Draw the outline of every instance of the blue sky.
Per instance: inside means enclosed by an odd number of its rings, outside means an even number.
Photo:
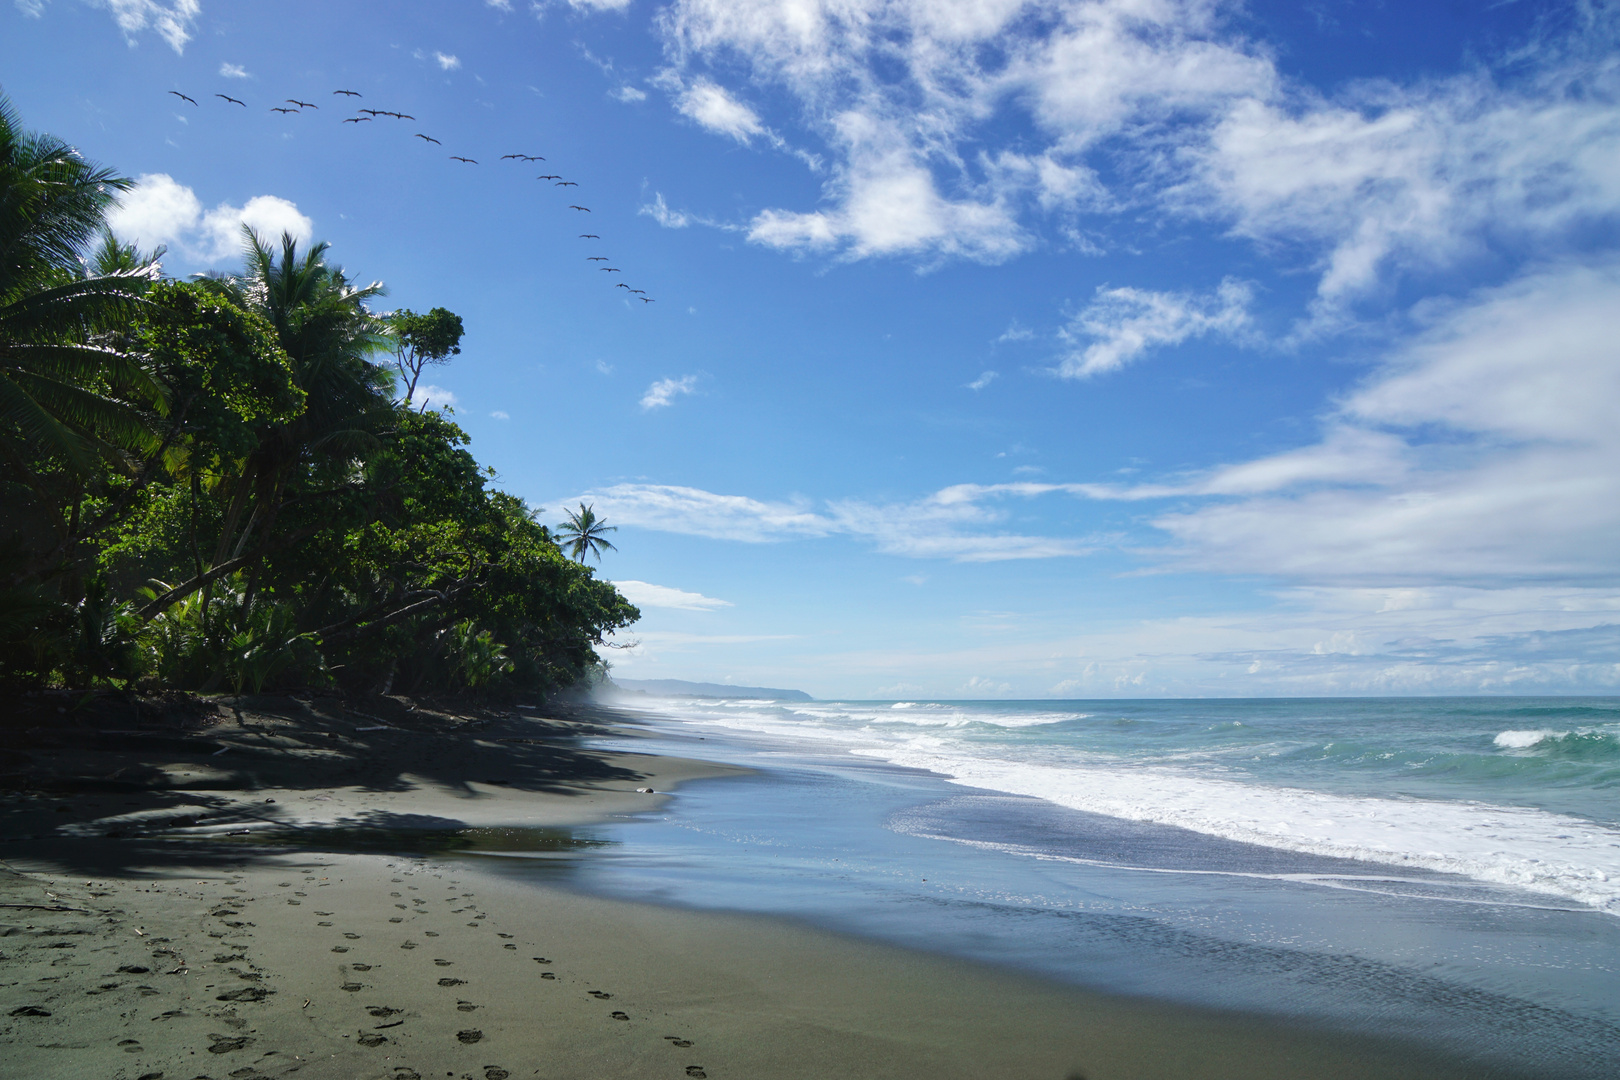
[[[143,181],[116,218],[125,237],[168,246],[169,273],[234,267],[238,223],[325,240],[353,276],[389,285],[388,306],[451,307],[468,325],[462,356],[429,378],[505,486],[556,519],[581,500],[621,527],[603,568],[645,612],[613,657],[618,674],[788,686],[840,697],[1043,697],[1501,692],[1612,693],[1620,682],[1620,361],[1613,328],[1620,306],[1619,18],[1608,3],[1223,3],[1212,0],[721,0],[257,5],[206,0],[17,0],[0,14],[0,84],[26,120]],[[359,107],[410,114],[345,125]]]

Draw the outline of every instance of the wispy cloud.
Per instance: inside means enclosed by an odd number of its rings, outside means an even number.
[[[623,596],[638,607],[654,607],[681,610],[706,611],[733,606],[730,602],[675,588],[633,580],[621,580],[612,582]]]
[[[226,78],[243,79],[249,78],[250,76],[246,69],[240,65],[227,62],[222,62],[219,71],[219,75]]]
[[[278,239],[284,231],[306,244],[314,234],[313,222],[289,200],[268,195],[255,196],[239,207],[224,202],[206,211],[193,189],[162,173],[141,175],[134,189],[120,197],[120,205],[108,216],[112,231],[126,242],[132,242],[148,250],[162,245],[200,264],[209,265],[239,258],[242,248],[241,225],[246,224],[262,236]]]
[[[1347,307],[1404,274],[1452,267],[1501,239],[1574,249],[1591,222],[1614,222],[1620,207],[1611,164],[1620,149],[1620,122],[1611,106],[1620,78],[1611,62],[1617,22],[1608,6],[1583,5],[1565,39],[1549,33],[1490,69],[1490,57],[1455,76],[1353,83],[1327,95],[1286,75],[1237,3],[1224,0],[1014,0],[972,5],[877,2],[805,5],[795,0],[674,0],[659,22],[675,65],[665,76],[681,111],[705,127],[741,141],[755,141],[772,128],[753,101],[782,100],[831,159],[819,206],[768,207],[752,221],[752,239],[775,248],[861,257],[1006,259],[1033,246],[1033,230],[1051,228],[1083,250],[1095,250],[1081,215],[1140,216],[1144,204],[1185,223],[1217,221],[1275,258],[1318,277],[1312,326],[1329,328]],[[1098,172],[1130,179],[1110,191]]]
[[[495,410],[490,413],[491,418],[503,421],[507,421],[510,420],[510,416],[505,410]]]
[[[1253,287],[1228,277],[1211,293],[1164,292],[1124,287],[1117,288],[1099,287],[1094,300],[1063,329],[1061,337],[1076,347],[1061,360],[1056,372],[1066,378],[1083,378],[1119,369],[1155,348],[1213,334],[1230,338],[1250,330]]]
[[[997,528],[1007,515],[995,504],[1006,496],[1030,496],[1065,490],[1058,485],[957,486],[909,503],[880,503],[849,499],[831,502],[818,509],[808,499],[774,502],[668,485],[622,484],[571,497],[563,503],[592,502],[603,516],[626,525],[748,543],[764,543],[839,535],[859,538],[885,553],[917,558],[941,558],[961,562],[984,562],[1078,556],[1090,553],[1097,545],[1087,540],[1010,533]]]
[[[640,400],[640,405],[643,410],[650,410],[670,406],[676,397],[693,393],[699,377],[695,375],[687,375],[679,378],[666,378],[658,380],[651,384]]]
[[[995,379],[999,377],[999,373],[993,370],[986,370],[979,375],[976,379],[964,386],[969,389],[975,391],[979,391],[984,389],[990,385]]]
[[[624,84],[610,92],[609,96],[623,103],[629,104],[644,101],[647,96],[646,92],[632,85]]]
[[[86,0],[91,6],[103,8],[111,14],[117,26],[133,45],[139,33],[149,30],[157,34],[177,53],[183,53],[201,9],[200,0],[172,0],[167,4],[154,0]],[[17,0],[16,6],[25,15],[38,18],[42,15],[47,0]]]
[[[431,54],[442,70],[446,71],[457,70],[462,66],[460,60],[457,56],[438,51]]]
[[[638,214],[651,217],[660,225],[667,228],[686,228],[692,220],[684,213],[670,210],[661,192],[655,192],[655,202],[640,207]]]

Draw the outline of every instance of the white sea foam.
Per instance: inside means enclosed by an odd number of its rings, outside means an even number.
[[[968,739],[958,728],[974,722],[1012,728],[1075,718],[1081,714],[1028,712],[988,716],[979,710],[946,708],[926,714],[833,703],[720,712],[687,704],[658,710],[691,721],[840,748],[862,756],[941,774],[962,785],[1040,798],[1081,811],[1184,828],[1204,834],[1285,850],[1463,875],[1484,882],[1559,896],[1620,916],[1620,829],[1570,815],[1474,801],[1346,795],[1232,778],[1212,771],[1208,759],[1191,763],[1172,753],[1147,764],[1067,746],[1020,747]],[[1505,731],[1495,739],[1497,746],[1521,750],[1562,732]]]
[[[1495,736],[1493,743],[1498,747],[1506,749],[1528,749],[1547,739],[1560,738],[1570,733],[1546,729],[1535,730],[1512,730],[1504,731]]]
[[[1562,896],[1620,916],[1620,831],[1574,817],[1534,809],[1434,800],[1356,797],[1241,782],[1150,767],[1047,766],[898,747],[856,747],[853,752],[940,773],[961,784],[1042,798],[1074,809],[1126,819],[1170,825],[1238,841],[1308,853],[1461,874],[1478,880]]]

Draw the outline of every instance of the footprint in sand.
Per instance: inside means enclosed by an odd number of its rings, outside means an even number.
[[[630,1019],[628,1015],[621,1011],[615,1011],[610,1014],[611,1018],[616,1020],[627,1021]]]
[[[221,1054],[243,1049],[254,1041],[252,1038],[244,1036],[230,1037],[211,1033],[208,1037],[212,1040],[212,1044],[208,1047],[208,1053]]]
[[[503,949],[510,950],[515,950],[517,947],[514,943],[507,943],[503,945]]]
[[[272,992],[258,987],[250,987],[228,992],[216,996],[216,1000],[235,1002],[254,1002],[261,1001],[268,997]]]
[[[118,973],[125,974],[145,974],[151,972],[148,967],[137,965],[124,965],[117,969]],[[243,957],[235,956],[222,960],[218,957],[215,958],[215,962],[221,963],[244,959]]]
[[[693,1080],[705,1080],[707,1075],[701,1066],[695,1065],[691,1065],[686,1067],[685,1071],[687,1076],[695,1079]]]
[[[362,984],[354,982],[346,982],[340,985],[340,989],[347,992],[357,992],[364,988]]]
[[[410,941],[406,941],[400,945],[400,948],[409,950],[418,947],[416,943]]]
[[[600,1000],[605,1000],[610,999],[613,995],[610,993],[597,990],[590,990],[587,994]]]
[[[433,962],[437,966],[452,966],[453,962],[443,959],[435,958]]]
[[[344,932],[343,935],[346,939],[355,940],[359,939],[361,935],[351,932]]]
[[[436,937],[440,936],[438,932],[430,931],[425,931],[423,936]]]
[[[457,1011],[468,1012],[474,1011],[479,1007],[474,1004],[464,1000],[458,1000]]]
[[[137,1040],[131,1039],[127,1039],[118,1041],[117,1045],[126,1053],[137,1053],[141,1052],[143,1048]]]
[[[551,962],[549,959],[541,957],[533,957],[532,959],[536,962],[542,964],[550,964]]]
[[[355,963],[351,965],[353,970],[363,972],[371,970],[372,965],[361,963]]]
[[[348,947],[342,946],[335,946],[330,950],[335,953],[345,953],[349,951]]]
[[[329,927],[333,925],[330,921],[321,921],[316,924],[322,927]]]
[[[360,1033],[356,1041],[361,1045],[374,1048],[383,1045],[389,1041],[386,1037],[379,1034],[371,1033]]]
[[[497,1066],[485,1066],[485,1080],[508,1080],[510,1073],[506,1070]]]
[[[414,1070],[404,1067],[395,1067],[395,1073],[391,1080],[421,1080],[421,1075]]]
[[[454,978],[442,978],[437,981],[438,986],[445,987],[461,985],[465,985],[465,980]]]
[[[403,922],[403,917],[392,917],[387,920],[391,923],[399,923]]]
[[[383,1006],[374,1006],[367,1009],[368,1014],[374,1017],[383,1019],[396,1014],[404,1010]]]
[[[665,1036],[664,1039],[671,1042],[673,1046],[685,1048],[690,1047],[694,1045],[692,1041],[676,1036]]]
[[[556,978],[555,974],[548,972],[543,972],[540,977],[546,980],[555,980]]]
[[[457,1032],[456,1036],[459,1041],[465,1044],[470,1044],[478,1042],[483,1038],[483,1034],[480,1030],[474,1029],[465,1029]]]

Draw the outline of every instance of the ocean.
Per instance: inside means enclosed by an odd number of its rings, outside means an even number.
[[[632,899],[783,914],[855,934],[1023,969],[1092,988],[1354,1032],[1400,1037],[1480,1065],[1483,1075],[1611,1078],[1620,1049],[1620,699],[1517,698],[1104,701],[791,702],[628,696],[611,705],[643,727],[652,750],[753,765],[758,775],[690,784],[666,809],[600,832],[611,852],[580,864],[578,886]]]

